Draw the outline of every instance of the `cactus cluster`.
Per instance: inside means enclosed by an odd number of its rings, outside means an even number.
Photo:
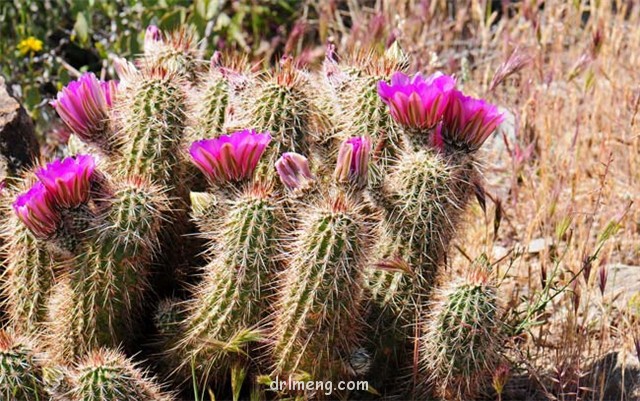
[[[0,393],[19,399],[118,400],[170,400],[195,388],[239,392],[237,377],[248,377],[251,387],[276,380],[332,381],[369,380],[372,393],[419,396],[425,391],[451,399],[472,394],[472,387],[481,385],[500,355],[496,297],[489,272],[477,273],[460,282],[443,279],[442,265],[471,197],[481,183],[476,151],[502,120],[495,106],[462,94],[451,75],[404,75],[409,61],[396,44],[383,54],[359,52],[339,58],[331,45],[321,71],[305,71],[292,57],[284,56],[272,72],[257,72],[241,57],[215,52],[209,64],[202,61],[193,33],[183,30],[166,35],[153,26],[147,29],[143,55],[133,62],[116,58],[113,65],[121,80],[104,82],[87,73],[63,89],[52,104],[74,135],[64,159],[46,162],[12,181],[2,195],[4,275],[1,280],[7,331],[0,333]],[[166,393],[126,356],[139,352],[142,341],[157,374],[174,386]],[[277,397],[324,398],[322,392],[279,387]],[[171,255],[184,255],[192,267],[177,274]],[[203,239],[200,249],[191,247],[194,235]]]

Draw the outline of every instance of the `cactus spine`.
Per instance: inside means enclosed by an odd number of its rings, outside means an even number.
[[[288,151],[309,154],[314,141],[320,139],[327,134],[330,129],[327,116],[323,110],[318,107],[315,100],[309,93],[312,89],[310,78],[306,73],[295,68],[291,59],[285,58],[277,71],[259,84],[258,94],[253,98],[246,98],[239,119],[244,122],[246,126],[261,131],[268,132],[274,137],[274,143],[270,148],[266,160],[271,167],[282,153]]]
[[[257,339],[256,326],[265,316],[268,308],[266,302],[271,293],[273,275],[276,270],[279,251],[279,228],[284,220],[280,208],[273,198],[271,190],[258,184],[250,185],[237,199],[228,200],[226,205],[222,206],[226,212],[226,217],[218,219],[217,224],[205,224],[200,228],[217,239],[209,253],[213,259],[204,267],[203,283],[196,289],[194,298],[186,305],[186,316],[178,342],[177,349],[182,353],[181,362],[185,364],[194,360],[197,372],[226,372],[231,362],[244,360],[243,353],[246,349],[249,341]],[[189,370],[191,366],[181,366]]]
[[[192,29],[184,28],[165,34],[154,26],[149,26],[145,35],[144,54],[140,61],[142,68],[148,71],[159,67],[167,71],[173,72],[190,81],[194,81],[197,77],[200,68],[202,64],[202,53],[197,45],[197,35]]]
[[[273,349],[274,361],[274,375],[298,374],[307,375],[313,380],[328,380],[335,379],[345,372],[349,356],[356,347],[362,322],[360,321],[364,278],[365,253],[368,245],[367,232],[359,206],[338,194],[301,213],[300,224],[291,247],[291,261],[283,276],[275,309]]]
[[[420,365],[425,376],[423,382],[434,386],[439,394],[448,399],[471,399],[491,380],[493,372],[500,362],[501,338],[501,326],[498,315],[496,288],[490,273],[479,266],[474,266],[466,277],[458,278],[439,289],[433,299],[431,309],[425,319],[427,323],[420,342]]]
[[[336,135],[338,140],[356,136],[370,136],[377,148],[369,174],[369,186],[378,191],[388,166],[393,164],[402,145],[401,130],[387,111],[387,107],[381,100],[377,92],[378,82],[388,80],[393,72],[406,69],[408,61],[395,45],[383,55],[378,55],[372,51],[360,51],[348,57],[341,63],[336,62],[333,46],[329,47],[324,65],[325,95],[321,98],[327,109],[332,110],[337,124]]]
[[[174,182],[179,183],[182,172],[178,165],[180,144],[183,139],[186,95],[183,88],[184,84],[177,74],[156,69],[149,72],[135,72],[127,74],[122,83],[122,95],[116,104],[118,119],[118,135],[121,147],[122,158],[119,162],[118,171],[124,171],[128,174],[145,177],[164,185],[169,185]]]
[[[48,398],[43,380],[43,369],[29,341],[23,338],[14,336],[12,333],[2,330],[0,333],[0,396],[5,400],[22,401],[47,400]]]
[[[225,123],[227,119],[227,114],[230,101],[230,89],[228,80],[224,68],[220,65],[221,57],[220,53],[216,53],[212,58],[210,68],[203,76],[201,80],[201,84],[188,93],[189,117],[189,125],[187,131],[187,144],[200,139],[219,135],[224,133]]]
[[[81,361],[70,373],[71,390],[67,396],[72,401],[169,401],[174,400],[172,395],[163,391],[159,386],[129,360],[116,351],[105,349],[99,349],[92,352]]]
[[[49,337],[52,355],[59,360],[84,354],[97,346],[117,346],[129,339],[136,309],[147,286],[148,266],[153,252],[156,248],[157,233],[167,201],[161,191],[140,179],[131,179],[115,186],[107,211],[103,217],[98,219],[102,224],[84,244],[82,251],[75,258],[67,273],[55,287],[55,293],[50,312],[51,330]]]
[[[6,269],[4,275],[5,279],[2,284],[2,291],[5,297],[3,301],[4,309],[8,312],[9,324],[16,332],[26,334],[33,334],[41,329],[41,325],[46,319],[47,303],[53,280],[53,271],[55,263],[46,248],[24,227],[20,225],[16,218],[8,218],[8,224],[17,229],[4,231],[12,236],[2,235],[8,240],[4,245],[3,253],[12,256],[7,258]]]

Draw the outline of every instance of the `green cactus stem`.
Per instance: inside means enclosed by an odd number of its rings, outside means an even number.
[[[67,398],[72,401],[174,401],[173,395],[165,391],[152,379],[132,362],[119,352],[107,349],[98,349],[88,354],[70,373],[71,389]]]
[[[472,398],[490,382],[494,371],[500,363],[503,343],[502,329],[498,314],[496,287],[490,273],[480,266],[475,266],[465,276],[448,282],[438,289],[433,299],[430,310],[425,317],[426,326],[420,341],[420,366],[424,375],[422,382],[433,386],[436,392],[447,399],[467,400]]]
[[[135,315],[148,284],[149,267],[153,253],[158,247],[157,238],[158,232],[167,201],[162,191],[138,178],[133,178],[115,186],[108,210],[101,219],[102,223],[80,253],[75,257],[67,273],[54,288],[54,294],[50,311],[50,329],[49,337],[51,352],[56,360],[64,360],[70,357],[82,355],[97,346],[116,346],[130,342]]]
[[[10,332],[2,330],[0,332],[0,396],[3,400],[22,401],[47,400],[48,398],[43,380],[43,369],[30,341],[16,336]]]
[[[303,375],[314,380],[328,380],[347,377],[349,356],[357,348],[362,322],[360,321],[364,279],[365,254],[368,248],[368,233],[358,205],[350,202],[340,194],[333,199],[327,200],[301,211],[300,224],[290,251],[291,259],[282,279],[278,300],[274,309],[274,330],[273,349],[274,371],[272,376]]]
[[[131,72],[126,75],[121,83],[122,95],[118,98],[114,107],[117,115],[118,138],[121,143],[122,157],[118,162],[116,173],[145,177],[163,185],[178,187],[176,193],[181,193],[179,186],[183,172],[180,166],[180,146],[184,138],[186,101],[185,84],[177,74],[158,69],[154,69],[148,72]]]
[[[274,200],[270,189],[256,185],[246,189],[237,199],[227,200],[224,216],[217,219],[218,224],[210,225],[203,223],[202,228],[208,237],[218,238],[209,251],[210,261],[204,268],[203,282],[196,289],[193,299],[186,304],[185,319],[177,345],[169,353],[169,359],[182,364],[181,369],[189,374],[193,362],[196,372],[202,373],[200,377],[227,372],[231,364],[246,360],[245,354],[249,342],[255,341],[258,334],[254,329],[268,312],[267,299],[272,295],[273,275],[277,269],[279,250],[278,239],[283,217],[280,207]],[[173,357],[173,352],[179,352],[180,358]]]
[[[271,170],[276,160],[284,152],[296,152],[309,155],[314,141],[319,141],[330,132],[331,126],[326,113],[320,108],[311,92],[312,88],[309,74],[295,68],[293,60],[285,58],[277,71],[259,83],[256,95],[251,98],[245,97],[246,104],[242,105],[239,119],[244,122],[246,127],[250,127],[260,132],[269,132],[273,139],[266,156],[262,158]]]

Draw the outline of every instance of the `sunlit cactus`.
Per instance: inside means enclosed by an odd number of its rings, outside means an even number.
[[[345,141],[335,171],[334,179],[347,185],[349,195],[337,189],[324,193],[312,194],[298,199],[296,214],[298,224],[288,247],[291,258],[279,284],[278,296],[273,313],[273,332],[272,340],[273,368],[272,377],[306,377],[311,380],[334,380],[340,377],[349,377],[352,373],[349,368],[349,356],[359,347],[364,323],[362,318],[366,260],[366,255],[371,244],[370,229],[357,193],[358,189],[366,179],[370,143],[362,138]]]
[[[35,178],[31,177],[14,190],[4,189],[0,195],[0,199],[2,206],[2,215],[6,217],[1,229],[2,241],[2,257],[5,261],[5,270],[2,282],[3,308],[8,316],[9,324],[16,332],[27,335],[36,333],[46,319],[47,309],[47,304],[53,280],[54,271],[56,263],[44,242],[26,226],[21,221],[18,215],[14,213],[11,204],[19,192],[24,192],[32,185]]]
[[[130,333],[135,325],[134,318],[148,284],[149,268],[153,252],[158,249],[157,237],[162,218],[162,212],[168,202],[162,192],[142,179],[132,179],[114,187],[112,197],[108,202],[107,211],[99,217],[100,224],[70,266],[67,275],[55,288],[56,293],[53,299],[50,319],[55,329],[49,334],[52,352],[58,359],[74,355],[81,355],[94,347],[103,345],[118,346],[132,340]]]
[[[118,351],[106,349],[98,349],[85,356],[70,372],[69,377],[71,388],[65,396],[72,401],[171,401],[175,399],[170,392],[165,391],[142,370]]]
[[[274,314],[274,337],[273,341],[274,375],[285,377],[289,374],[306,375],[315,380],[327,380],[336,379],[347,372],[348,356],[357,346],[362,327],[361,311],[364,282],[365,253],[368,245],[367,231],[360,208],[338,194],[335,198],[323,199],[300,215],[301,222],[291,245],[291,262],[283,276]]]
[[[331,110],[335,126],[335,136],[339,141],[356,136],[366,136],[370,137],[376,149],[368,184],[377,190],[381,184],[382,178],[388,165],[392,164],[396,154],[403,144],[399,128],[389,113],[385,104],[379,96],[377,87],[379,82],[388,80],[393,72],[405,69],[407,60],[396,44],[384,54],[378,54],[374,51],[359,50],[346,54],[339,61],[334,46],[329,45],[323,67],[324,89],[320,98],[324,109]]]
[[[152,25],[147,27],[145,34],[144,47],[144,53],[139,62],[142,68],[147,71],[159,68],[178,74],[182,77],[187,79],[191,82],[196,78],[201,68],[205,65],[202,57],[202,53],[198,46],[197,36],[193,30],[188,28],[182,28],[172,32],[164,33],[156,26]]]
[[[483,386],[490,384],[494,373],[501,361],[502,343],[502,324],[499,318],[495,280],[485,266],[478,265],[472,267],[465,275],[443,285],[434,295],[428,312],[424,320],[425,326],[420,342],[420,366],[424,375],[421,384],[433,386],[437,393],[448,399],[470,400],[483,390]]]
[[[228,136],[195,142],[191,150],[193,161],[203,172],[214,186],[214,191],[222,200],[215,210],[208,209],[206,195],[195,196],[196,202],[201,201],[197,207],[202,207],[198,224],[207,237],[215,239],[207,253],[211,261],[204,267],[202,283],[195,289],[193,299],[184,303],[183,321],[174,337],[174,345],[166,351],[167,360],[172,361],[176,368],[188,374],[194,369],[202,377],[225,377],[232,363],[241,363],[246,357],[247,345],[261,337],[256,328],[268,311],[267,298],[272,295],[274,274],[277,268],[280,247],[278,243],[285,216],[272,189],[267,185],[251,182],[251,177],[270,139],[269,134],[259,134],[252,131],[242,131]],[[204,211],[215,214],[215,217],[207,217]],[[158,329],[165,332],[163,325]]]
[[[477,151],[503,118],[495,106],[458,92],[452,75],[405,75],[409,61],[396,44],[383,54],[361,50],[340,55],[330,45],[321,72],[303,69],[297,59],[285,55],[273,69],[261,69],[235,54],[214,53],[207,68],[193,32],[184,29],[168,34],[151,25],[145,33],[144,53],[132,62],[115,57],[112,64],[120,80],[101,81],[89,72],[63,89],[52,104],[73,134],[61,160],[47,161],[2,191],[2,255],[6,260],[2,286],[9,327],[19,334],[33,334],[52,364],[39,378],[52,400],[172,400],[127,358],[140,350],[139,341],[153,348],[153,366],[184,393],[233,390],[235,399],[259,382],[290,377],[315,381],[370,380],[386,394],[412,395],[406,377],[420,363],[420,389],[448,397],[469,395],[474,384],[482,384],[499,343],[495,288],[485,272],[438,287],[450,245],[464,219],[471,197],[482,187]],[[317,392],[283,388],[274,397],[324,398]],[[482,359],[475,356],[486,345],[488,354]],[[344,391],[337,395],[347,400],[353,395]],[[389,382],[398,388],[387,392]]]
[[[117,115],[116,130],[117,141],[122,157],[116,159],[115,171],[142,176],[164,185],[170,185],[176,178],[185,176],[180,159],[180,147],[184,138],[186,119],[186,82],[174,72],[157,67],[147,71],[136,71],[127,73],[121,80],[120,88],[122,94],[114,106]]]
[[[163,192],[142,179],[131,178],[115,183],[96,169],[94,158],[87,155],[79,155],[50,163],[36,170],[37,181],[33,180],[30,188],[15,198],[13,211],[21,223],[5,228],[5,236],[15,239],[8,242],[10,277],[5,286],[8,304],[12,305],[11,317],[15,329],[34,332],[47,314],[51,322],[45,326],[50,329],[45,335],[50,341],[50,351],[57,359],[84,353],[95,345],[118,345],[128,337],[134,310],[147,284],[151,256],[158,247],[157,234],[167,202]],[[64,272],[64,276],[54,285],[54,265]],[[26,290],[33,294],[30,305],[24,298]],[[48,301],[50,290],[56,294]]]
[[[0,395],[3,400],[28,401],[49,399],[48,398],[43,377],[43,367],[40,358],[34,349],[32,342],[25,338],[19,337],[8,331],[0,330]]]
[[[241,104],[238,118],[247,127],[271,133],[273,140],[265,160],[271,167],[283,152],[296,152],[309,155],[314,142],[320,142],[329,134],[332,127],[324,110],[320,108],[312,93],[313,87],[311,81],[312,77],[308,73],[297,68],[291,58],[285,57],[275,71],[259,81],[254,92],[251,97],[245,97],[245,104]]]

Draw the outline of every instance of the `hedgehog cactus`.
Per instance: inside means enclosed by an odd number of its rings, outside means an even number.
[[[155,240],[166,200],[160,191],[140,179],[131,179],[111,185],[105,177],[93,180],[97,174],[93,158],[85,154],[51,163],[35,172],[39,180],[28,191],[17,197],[13,206],[18,217],[43,246],[50,258],[57,261],[66,271],[66,275],[52,290],[61,302],[50,308],[52,325],[58,328],[51,335],[52,352],[62,358],[83,353],[96,344],[117,345],[129,335],[134,306],[146,285],[146,266],[157,244]],[[32,266],[16,264],[30,262],[29,258],[14,261],[16,274],[20,270],[31,270]],[[15,289],[8,292],[10,302],[21,302],[14,299],[23,293]],[[28,326],[33,318],[26,314],[23,324]],[[90,189],[98,185],[102,188]]]
[[[122,157],[118,168],[129,173],[143,176],[165,185],[171,184],[175,178],[181,176],[178,163],[179,151],[185,128],[185,111],[186,97],[184,85],[176,73],[160,69],[148,70],[125,75],[121,83],[122,95],[117,103],[118,125],[116,136]]]
[[[48,251],[44,242],[39,239],[31,230],[24,225],[18,215],[10,212],[12,206],[3,204],[11,198],[10,192],[6,190],[6,195],[2,196],[3,208],[3,214],[8,216],[2,228],[2,236],[5,241],[2,252],[7,258],[5,265],[4,279],[2,285],[3,300],[2,305],[8,316],[9,324],[17,333],[32,334],[39,330],[47,315],[47,304],[53,280],[54,270],[57,264]],[[29,180],[22,185],[21,192],[31,184]]]
[[[199,219],[199,227],[210,237],[215,239],[207,253],[211,259],[204,268],[202,284],[196,289],[193,301],[187,302],[182,313],[185,317],[183,324],[178,327],[175,346],[167,350],[168,359],[178,363],[178,367],[190,375],[192,362],[197,372],[203,375],[227,371],[232,362],[241,361],[249,341],[256,338],[255,327],[264,318],[267,307],[266,301],[271,292],[271,284],[277,263],[279,232],[284,216],[271,188],[267,185],[249,181],[270,139],[267,133],[260,134],[247,130],[214,139],[195,142],[191,149],[192,161],[200,168],[214,186],[214,191],[222,201],[218,206],[217,214],[221,208],[226,211],[224,218]]]
[[[426,378],[420,383],[434,386],[437,392],[447,399],[458,399],[463,400],[472,398],[491,381],[492,374],[501,362],[500,348],[502,327],[498,315],[496,288],[494,280],[484,266],[474,266],[466,275],[446,284],[434,295],[430,310],[425,320],[426,326],[420,340],[420,366]]]
[[[207,71],[193,35],[185,29],[168,35],[151,25],[145,35],[144,54],[134,63],[116,58],[113,63],[121,81],[102,81],[88,73],[64,88],[52,104],[80,144],[69,145],[65,153],[73,156],[46,164],[1,192],[5,221],[2,232],[6,269],[2,286],[10,326],[21,334],[35,334],[46,346],[66,389],[54,399],[90,400],[123,399],[167,399],[123,357],[105,348],[134,351],[139,311],[152,303],[160,367],[175,374],[178,387],[192,376],[197,385],[237,386],[238,371],[250,378],[288,376],[323,381],[388,376],[396,385],[417,356],[410,355],[417,328],[430,327],[420,340],[425,371],[462,395],[485,376],[479,362],[491,367],[491,360],[467,359],[458,351],[484,343],[487,334],[496,332],[495,297],[489,280],[458,283],[438,296],[432,315],[426,311],[451,242],[474,192],[481,184],[476,152],[503,119],[495,107],[457,91],[455,79],[443,74],[405,76],[408,62],[396,44],[384,55],[363,52],[343,57],[339,63],[331,46],[320,74],[300,69],[294,59],[285,56],[272,72],[258,73],[240,57],[215,53]],[[198,250],[190,239],[195,228],[207,242]],[[319,398],[320,394],[284,389],[286,395]],[[476,342],[465,329],[474,323],[482,333]],[[178,267],[196,260],[202,274]],[[170,299],[154,303],[153,290]],[[450,319],[460,319],[454,331]]]
[[[212,58],[209,71],[204,75],[201,85],[189,93],[189,104],[191,121],[188,125],[188,136],[192,142],[199,139],[217,135],[224,132],[230,100],[231,92],[227,76],[224,69],[220,64],[221,54],[217,52]]]
[[[158,68],[178,74],[181,77],[191,81],[195,79],[198,73],[202,58],[202,54],[197,45],[197,37],[193,30],[186,28],[182,28],[167,34],[163,33],[157,26],[149,25],[145,33],[144,48],[144,53],[139,62],[143,69],[149,71]]]
[[[30,342],[26,339],[18,337],[4,330],[0,332],[0,395],[3,400],[28,401],[37,400],[44,400],[48,399],[43,378],[43,367]]]
[[[275,72],[262,80],[257,86],[257,90],[254,96],[244,98],[238,118],[242,123],[259,131],[267,131],[271,133],[274,142],[266,155],[266,162],[271,168],[282,152],[296,152],[309,155],[315,142],[321,142],[328,134],[331,129],[330,123],[326,114],[319,106],[317,100],[313,95],[313,87],[310,75],[296,68],[292,59],[285,56]]]
[[[164,391],[139,368],[119,352],[106,349],[97,349],[85,357],[71,370],[69,379],[71,388],[67,396],[70,401],[170,401],[175,399],[170,393]]]
[[[363,212],[363,206],[356,196],[333,188],[327,192],[307,195],[308,199],[301,198],[297,206],[298,227],[289,247],[290,261],[279,286],[279,293],[274,310],[273,322],[274,330],[272,342],[275,376],[297,375],[315,380],[334,380],[349,373],[347,368],[349,356],[357,347],[361,338],[363,295],[365,280],[366,253],[370,245],[370,233]],[[345,141],[335,171],[336,181],[348,181],[354,191],[366,178],[370,142],[361,138]]]

